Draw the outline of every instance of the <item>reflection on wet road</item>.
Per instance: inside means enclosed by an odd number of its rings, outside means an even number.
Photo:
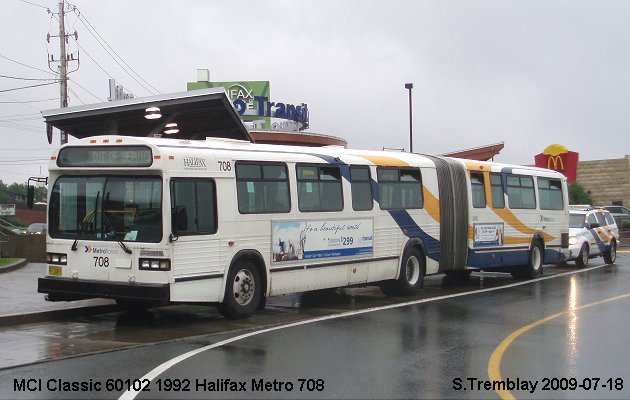
[[[554,314],[563,313],[524,332],[507,346],[501,358],[500,370],[502,378],[538,383],[533,393],[523,386],[511,391],[517,398],[630,398],[630,369],[627,365],[629,320],[626,316],[630,301],[628,297],[582,309],[577,307],[628,294],[630,283],[629,256],[620,254],[618,264],[497,290],[458,295],[465,292],[515,283],[512,279],[498,274],[472,277],[467,283],[451,284],[439,276],[427,279],[427,289],[410,304],[396,306],[411,299],[387,298],[372,288],[357,288],[298,296],[284,296],[270,299],[267,309],[246,321],[225,321],[211,308],[182,306],[153,310],[139,317],[116,313],[45,324],[35,324],[9,329],[17,346],[21,332],[32,347],[30,358],[53,359],[70,355],[127,347],[127,349],[0,371],[0,397],[40,398],[67,397],[85,398],[87,393],[38,391],[16,394],[13,385],[16,378],[77,380],[137,379],[166,362],[163,372],[146,382],[149,392],[140,392],[136,398],[241,398],[245,397],[294,398],[497,398],[494,388],[486,389],[489,359],[499,344],[517,330]],[[599,379],[600,389],[542,390],[545,378],[552,384],[573,378],[584,384],[584,378]],[[115,388],[92,395],[105,398],[118,398],[124,391]],[[169,360],[205,346],[211,347],[176,363]],[[245,392],[233,392],[227,380],[244,384]],[[547,268],[545,276],[549,276],[573,269]],[[330,315],[361,310],[369,311],[337,318]],[[309,323],[282,328],[284,324],[311,319]],[[610,378],[614,388],[600,388]],[[376,311],[372,307],[393,307]],[[142,344],[166,342],[146,347]]]

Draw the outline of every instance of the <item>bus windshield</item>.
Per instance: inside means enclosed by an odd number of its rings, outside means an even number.
[[[162,182],[159,176],[61,176],[55,183],[52,189],[49,207],[49,233],[51,237],[68,239],[152,242],[156,243],[162,240]]]

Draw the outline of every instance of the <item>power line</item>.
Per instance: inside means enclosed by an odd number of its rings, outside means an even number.
[[[0,54],[0,58],[6,59],[7,60],[18,64],[29,68],[33,69],[52,75],[57,75],[51,72],[35,67],[31,66],[21,62],[15,60]]]
[[[71,78],[68,78],[68,80],[73,82],[74,83],[82,89],[97,99],[102,102],[104,102],[106,101],[94,94],[90,91],[81,85],[75,80]]]
[[[32,103],[49,101],[58,100],[57,98],[51,98],[47,99],[34,100],[20,101],[0,101],[0,104],[21,104]]]
[[[75,91],[70,88],[68,88],[69,92],[84,105],[86,104],[77,94]]]
[[[86,27],[90,33],[110,56],[130,77],[151,94],[160,94],[160,91],[153,86],[148,82],[130,66],[124,60],[107,42],[80,11],[75,6],[74,10],[82,24]],[[133,73],[147,85],[146,86],[137,79],[116,59],[116,57]],[[109,48],[116,56],[114,57],[107,48]],[[108,47],[106,48],[103,44],[104,43]],[[146,87],[148,86],[152,89]]]
[[[24,0],[20,0],[21,2],[35,6],[40,8],[47,9],[49,8],[38,4],[33,3],[29,1]]]
[[[16,77],[12,76],[0,75],[1,78],[14,79],[18,80],[37,81],[57,81],[57,79],[53,78],[32,78]]]
[[[50,82],[48,83],[44,83],[40,84],[32,85],[21,87],[9,89],[0,90],[0,92],[7,92],[12,91],[19,90],[36,87],[50,85],[55,83],[57,82]]]
[[[79,48],[83,51],[83,53],[87,55],[97,66],[99,68],[111,79],[115,79],[112,75],[105,70],[87,51],[77,42],[75,40],[75,42]]]

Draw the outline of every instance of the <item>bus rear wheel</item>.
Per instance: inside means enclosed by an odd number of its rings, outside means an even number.
[[[218,308],[222,315],[229,319],[243,319],[248,317],[257,310],[262,298],[262,286],[259,271],[251,260],[244,260],[236,264],[229,272],[224,300]]]
[[[389,296],[407,296],[416,294],[422,289],[423,285],[426,268],[426,264],[424,254],[416,248],[410,247],[403,254],[398,280],[383,282],[380,286],[383,293]]]
[[[543,271],[544,256],[544,252],[542,244],[538,241],[536,241],[530,250],[528,260],[528,264],[525,266],[516,267],[518,268],[512,272],[513,277],[521,279],[533,279],[538,277],[542,275]]]

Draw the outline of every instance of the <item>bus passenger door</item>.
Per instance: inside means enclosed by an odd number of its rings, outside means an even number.
[[[172,301],[218,301],[224,268],[221,263],[220,256],[220,244],[217,235],[218,228],[217,221],[216,192],[215,180],[200,178],[173,178],[171,182],[171,240],[173,244],[173,262],[172,269],[174,281],[171,291]]]

